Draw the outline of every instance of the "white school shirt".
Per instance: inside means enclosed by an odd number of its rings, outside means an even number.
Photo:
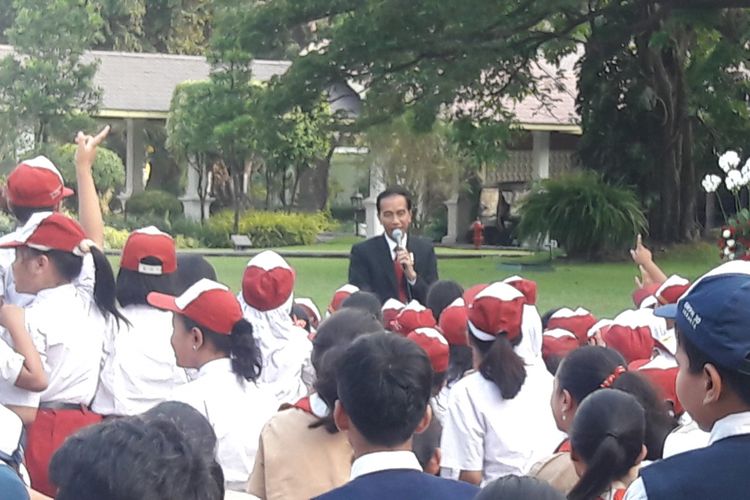
[[[239,491],[245,491],[247,481],[253,469],[261,431],[266,422],[276,413],[279,405],[275,399],[252,382],[245,381],[232,372],[230,358],[222,358],[207,363],[199,369],[196,379],[176,388],[170,399],[188,404],[204,415],[210,422],[217,436],[217,461],[222,467],[227,488]]]
[[[482,485],[505,475],[526,475],[536,462],[552,454],[557,446],[565,437],[556,427],[549,403],[552,390],[553,379],[547,371],[533,365],[526,367],[527,375],[521,390],[514,399],[503,399],[497,386],[478,372],[467,375],[452,387],[443,429],[441,444],[442,457],[441,467],[454,470],[483,471]]]
[[[740,413],[732,414],[716,421],[711,430],[708,446],[720,440],[739,435],[750,434],[750,412],[742,412]],[[648,497],[643,480],[640,476],[631,484],[626,493],[624,500],[648,500]]]
[[[686,411],[680,419],[680,425],[671,432],[665,439],[663,451],[663,458],[668,458],[677,454],[708,446],[711,434],[699,428],[697,424]]]
[[[122,313],[130,321],[131,327],[122,321],[119,327],[114,321],[110,322],[111,327],[104,344],[104,360],[96,393],[92,407],[93,411],[102,415],[113,415],[126,416],[140,414],[166,400],[176,387],[187,382],[187,376],[185,370],[177,366],[174,352],[171,345],[172,325],[172,313],[160,310],[147,305],[130,305],[122,308]]]

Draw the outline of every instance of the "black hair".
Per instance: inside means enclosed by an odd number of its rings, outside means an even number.
[[[565,496],[546,482],[530,476],[522,476],[508,475],[495,480],[486,485],[475,498],[475,500],[565,500]]]
[[[341,308],[357,308],[362,309],[375,316],[382,325],[383,319],[381,303],[378,297],[373,293],[360,290],[352,294],[341,303]]]
[[[303,329],[309,333],[311,330],[311,322],[309,317],[304,307],[300,306],[299,304],[293,303],[291,309],[290,316],[294,319],[301,320],[305,323]]]
[[[90,250],[95,269],[94,300],[98,308],[104,317],[113,316],[118,324],[122,322],[129,325],[129,321],[122,315],[117,306],[115,292],[115,281],[110,263],[104,254],[96,247],[92,246]],[[72,282],[80,275],[83,265],[83,257],[65,251],[53,249],[48,251],[43,251],[27,247],[19,247],[33,256],[46,255],[59,274],[68,282]]]
[[[390,186],[377,195],[376,202],[377,213],[380,214],[381,204],[381,200],[393,196],[402,196],[406,199],[408,211],[412,211],[412,201],[410,193],[404,188],[396,185],[397,186]]]
[[[643,448],[645,433],[645,412],[635,397],[620,390],[611,390],[596,391],[585,399],[578,409],[573,420],[570,434],[572,453],[586,465],[586,470],[568,495],[568,500],[590,500],[598,497],[615,481],[624,477],[637,462]]]
[[[543,361],[548,372],[554,376],[556,375],[562,362],[565,358],[565,356],[557,354],[549,354],[545,357],[543,357]]]
[[[28,220],[36,213],[43,212],[54,212],[57,207],[56,205],[43,207],[26,207],[15,205],[9,202],[8,203],[8,207],[10,212],[21,225],[25,225]]]
[[[217,277],[215,269],[202,255],[191,253],[177,253],[176,290],[176,294],[180,295],[194,284],[204,278],[216,281]]]
[[[504,399],[513,399],[519,392],[526,378],[525,361],[512,349],[519,344],[522,338],[522,333],[511,342],[505,333],[501,333],[492,341],[484,341],[477,339],[469,329],[469,337],[471,342],[482,355],[482,360],[478,370],[484,378],[495,383]]]
[[[430,285],[425,302],[425,306],[432,311],[434,318],[438,321],[443,310],[455,300],[462,297],[464,292],[463,288],[456,282],[451,280],[438,280]]]
[[[233,327],[229,335],[218,333],[192,320],[186,316],[180,314],[186,329],[197,328],[201,330],[204,340],[208,342],[217,350],[227,355],[231,360],[232,371],[238,376],[248,381],[254,381],[259,378],[262,366],[261,352],[253,335],[252,325],[244,319],[240,319]]]
[[[665,439],[678,425],[677,419],[670,412],[669,406],[659,395],[649,380],[635,370],[621,374],[612,384],[612,388],[621,390],[634,396],[644,409],[646,421],[645,436],[645,442],[647,449],[646,459],[652,461],[662,459]]]
[[[446,376],[446,381],[449,386],[461,379],[467,371],[471,370],[473,366],[473,357],[471,347],[463,345],[455,345],[451,344],[449,347],[449,367]]]
[[[542,328],[543,330],[547,329],[547,326],[551,318],[556,312],[560,310],[560,308],[554,308],[547,311],[541,316]]]
[[[414,434],[412,445],[412,450],[424,471],[428,465],[435,454],[435,451],[440,447],[440,443],[442,432],[442,426],[437,418],[432,418],[428,427],[422,433]]]
[[[688,372],[692,374],[697,374],[701,372],[706,364],[712,364],[716,369],[722,380],[740,399],[745,405],[750,406],[750,376],[725,367],[715,361],[701,351],[686,335],[676,328],[678,344],[682,347],[688,360]]]
[[[313,342],[313,348],[311,359],[316,375],[314,387],[318,395],[326,404],[328,408],[332,410],[338,397],[337,389],[338,385],[337,369],[341,358],[349,345],[358,337],[365,334],[382,332],[383,328],[381,322],[368,312],[355,308],[339,309],[320,324]],[[311,429],[322,426],[330,433],[338,432],[331,410],[329,415],[310,425]]]
[[[56,500],[97,500],[105,498],[109,500],[220,500],[223,496],[212,475],[211,466],[200,452],[195,449],[173,422],[163,419],[154,420],[146,424],[138,417],[128,417],[109,421],[83,429],[67,439],[53,456],[49,466],[50,479],[58,488]]]
[[[132,305],[149,305],[146,298],[149,292],[157,292],[173,296],[178,295],[176,273],[171,273],[159,275],[150,275],[131,270],[125,269],[121,267],[118,272],[116,283],[116,293],[117,299],[121,307]],[[147,257],[141,260],[142,263],[152,265],[161,265],[161,261],[154,257]]]
[[[599,346],[584,346],[570,352],[561,363],[557,371],[556,376],[558,383],[558,389],[561,393],[564,389],[570,394],[574,402],[578,405],[590,394],[599,389],[606,378],[612,374],[619,365],[626,368],[627,364],[621,354],[612,349]]]
[[[420,422],[424,418],[431,394],[432,370],[428,357],[422,348],[412,341],[391,333],[377,333],[360,337],[351,344],[341,358],[337,372],[339,400],[351,423],[370,445],[392,447],[403,444],[411,438]]]

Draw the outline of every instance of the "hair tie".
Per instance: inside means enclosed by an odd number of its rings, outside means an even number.
[[[612,373],[600,384],[600,388],[610,388],[613,384],[619,377],[621,375],[627,371],[626,368],[620,365],[616,367]]]

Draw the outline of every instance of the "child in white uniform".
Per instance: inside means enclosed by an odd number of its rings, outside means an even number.
[[[525,300],[521,292],[506,283],[494,283],[478,294],[469,306],[469,337],[474,351],[476,372],[465,377],[453,386],[444,425],[441,448],[443,454],[441,467],[461,471],[459,478],[476,484],[485,483],[502,476],[511,474],[525,475],[536,461],[552,452],[564,435],[557,430],[548,404],[552,389],[552,381],[543,366],[527,365],[515,350],[522,340],[521,326]]]
[[[186,370],[177,367],[170,341],[172,333],[172,314],[149,306],[145,297],[152,291],[170,294],[176,294],[176,275],[177,265],[174,239],[170,236],[152,226],[132,232],[123,248],[116,285],[117,298],[123,314],[131,324],[113,325],[105,340],[105,358],[96,395],[92,407],[94,411],[102,415],[133,415],[142,413],[168,398],[176,386],[187,383]]]
[[[170,399],[187,403],[203,414],[213,427],[218,439],[217,460],[222,467],[227,488],[244,492],[254,462],[262,427],[278,408],[278,402],[255,384],[261,372],[261,359],[251,325],[243,319],[240,305],[230,290],[222,284],[203,278],[177,297],[152,291],[148,296],[148,304],[161,309],[174,312],[172,344],[179,367],[198,369],[195,379],[176,388]]]

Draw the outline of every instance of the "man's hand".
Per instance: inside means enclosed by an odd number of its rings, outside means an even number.
[[[396,260],[404,269],[404,274],[408,281],[413,282],[417,279],[417,275],[414,266],[413,258],[411,254],[408,250],[404,249],[396,249]]]
[[[83,132],[79,131],[76,137],[75,141],[78,146],[75,155],[75,161],[76,167],[91,169],[95,161],[97,148],[102,141],[106,138],[110,130],[110,126],[107,125],[95,136],[84,134]]]

